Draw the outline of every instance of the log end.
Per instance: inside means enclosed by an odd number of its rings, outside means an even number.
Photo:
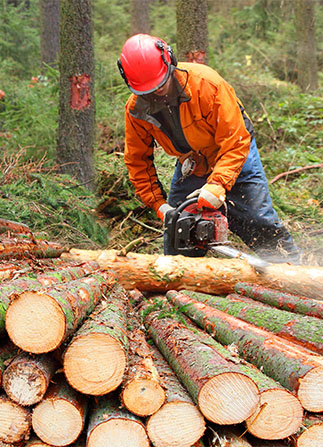
[[[246,424],[249,432],[253,435],[261,439],[272,440],[284,439],[298,431],[302,423],[303,413],[303,409],[299,401],[296,397],[286,390],[280,389],[271,389],[265,391],[260,394],[260,403],[258,408],[254,414],[249,418],[247,419]]]
[[[32,417],[32,426],[34,431],[39,438],[46,443],[57,446],[62,446],[69,445],[77,439],[82,431],[83,427],[83,419],[82,415],[76,407],[70,402],[64,399],[57,398],[59,399],[45,399],[35,407]]]
[[[66,323],[63,311],[57,302],[52,298],[44,293],[30,292],[25,292],[10,303],[6,313],[6,329],[11,340],[24,351],[38,354],[52,351],[58,347],[64,339]]]
[[[122,392],[122,400],[125,407],[131,412],[139,416],[144,417],[148,416],[156,412],[161,407],[165,400],[166,396],[165,390],[161,386],[156,380],[138,378],[129,382]]]
[[[323,423],[318,423],[309,427],[298,437],[297,442],[297,447],[320,447],[322,446],[323,434]]]
[[[310,370],[303,378],[299,380],[298,397],[303,407],[307,410],[313,412],[323,412],[323,366],[319,366]]]
[[[45,377],[38,368],[34,365],[23,362],[22,363],[9,365],[3,374],[2,385],[9,398],[18,404],[24,406],[36,404],[41,401],[47,389],[48,384]]]
[[[155,414],[153,414],[149,419],[147,425],[147,429],[149,437],[154,445],[159,446],[174,446],[189,447],[196,443],[203,435],[205,428],[205,422],[203,417],[195,405],[187,402],[175,401],[164,404]]]
[[[234,372],[228,372],[216,375],[206,382],[201,389],[198,396],[198,405],[203,415],[209,420],[220,425],[227,424],[236,424],[244,421],[252,415],[256,409],[259,403],[259,393],[258,388],[252,379],[243,374]]]
[[[128,445],[134,447],[149,447],[150,443],[144,426],[138,422],[133,420],[118,418],[112,418],[97,425],[91,432],[88,437],[87,443],[87,447],[119,447]]]
[[[31,423],[30,418],[30,414],[28,410],[24,408],[19,406],[15,403],[11,402],[8,398],[2,397],[0,399],[0,441],[9,444],[14,443],[18,443],[29,437]]]
[[[72,387],[82,393],[97,396],[106,394],[114,390],[121,384],[126,366],[126,356],[121,343],[108,334],[94,332],[87,335],[79,336],[70,344],[65,353],[64,358],[64,370],[67,380]]]

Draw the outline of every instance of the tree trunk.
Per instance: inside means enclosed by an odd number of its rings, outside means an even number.
[[[69,383],[76,389],[85,394],[96,395],[103,395],[115,389],[121,384],[127,364],[128,339],[127,334],[127,324],[126,317],[128,310],[128,305],[127,296],[122,288],[116,286],[113,291],[109,293],[107,297],[84,324],[75,335],[64,354],[63,364],[66,377]]]
[[[205,423],[203,417],[193,402],[187,391],[185,390],[168,364],[159,352],[154,346],[152,349],[158,372],[163,379],[167,397],[166,402],[161,408],[148,419],[147,424],[147,429],[149,437],[153,444],[160,447],[167,447],[171,445],[177,445],[183,447],[189,447],[199,440],[203,434],[205,429]]]
[[[31,426],[31,419],[30,410],[24,407],[18,405],[2,394],[0,397],[0,441],[8,444],[13,443],[17,443],[21,442],[29,437],[30,430]]]
[[[69,250],[58,243],[45,241],[38,241],[34,242],[27,239],[6,239],[2,238],[0,242],[0,259],[21,259],[34,257],[41,258],[55,258],[60,256],[64,252]]]
[[[219,310],[269,331],[276,335],[287,339],[319,353],[323,354],[323,321],[317,318],[301,315],[267,306],[247,298],[248,302],[245,302],[245,298],[238,295],[229,295],[225,298],[192,292],[187,292],[188,295],[195,299]]]
[[[69,386],[66,381],[63,375],[61,377],[55,376],[55,380],[49,388],[43,400],[34,408],[32,416],[32,427],[37,436],[43,441],[51,445],[58,446],[68,445],[77,440],[83,430],[87,409],[87,397],[78,393]]]
[[[115,272],[124,288],[131,290],[137,288],[142,291],[152,291],[164,292],[168,290],[179,290],[184,289],[220,295],[233,292],[235,284],[239,282],[250,282],[265,285],[280,290],[293,293],[296,289],[298,293],[311,298],[322,299],[323,281],[323,268],[319,267],[294,266],[286,264],[272,265],[266,269],[266,273],[259,274],[243,259],[193,258],[181,256],[170,256],[129,253],[125,256],[118,256],[116,250],[89,250],[71,249],[69,253],[62,254],[61,259],[89,261],[87,260],[96,260],[101,268]]]
[[[116,396],[112,393],[107,396],[102,397],[96,400],[96,408],[92,410],[89,421],[87,432],[87,447],[100,447],[104,445],[111,447],[131,446],[132,447],[149,447],[150,443],[144,426],[141,420],[135,415],[120,407],[120,403]]]
[[[297,48],[297,58],[298,80],[298,84],[302,91],[305,92],[313,91],[318,89],[318,72],[316,51],[315,28],[315,11],[314,13],[315,0],[296,0],[295,18],[296,24]]]
[[[50,66],[54,66],[57,61],[59,53],[59,24],[60,20],[59,5],[59,0],[41,0],[40,3],[41,32],[41,61],[46,64]]]
[[[150,23],[149,8],[150,0],[130,0],[131,22],[131,36],[139,33],[150,34]]]
[[[52,287],[46,290],[33,292],[29,291],[19,294],[11,301],[6,313],[6,329],[11,340],[24,351],[39,354],[49,352],[59,347],[61,343],[69,338],[82,322],[93,310],[96,305],[102,298],[102,294],[106,292],[109,282],[107,275],[92,274],[94,275]]]
[[[207,63],[208,57],[208,22],[207,18],[208,10],[208,4],[207,0],[177,0],[176,20],[177,26],[177,51],[178,57],[181,61],[185,61],[199,63]]]
[[[123,389],[121,395],[122,404],[131,412],[142,417],[148,416],[156,412],[162,405],[166,398],[166,394],[161,382],[161,379],[154,363],[151,347],[147,343],[144,332],[140,329],[138,321],[133,314],[130,320],[128,315],[128,326],[131,326],[128,337],[129,341],[128,359],[128,367],[126,375],[123,381]]]
[[[58,364],[55,359],[48,355],[32,356],[26,353],[22,353],[14,358],[3,373],[2,384],[4,390],[10,399],[16,403],[23,406],[33,405],[41,401],[45,394],[49,385],[51,379],[58,368]]]
[[[172,318],[164,317],[162,311],[149,313],[144,320],[147,328],[156,345],[169,363],[198,406],[202,414],[211,421],[220,424],[233,424],[242,422],[252,415],[259,403],[258,389],[254,381],[244,374],[238,365],[231,361],[224,358],[220,352],[200,341],[198,337],[189,329]],[[149,312],[149,307],[144,305]]]
[[[323,302],[305,297],[288,294],[271,289],[247,283],[237,283],[235,286],[235,292],[241,295],[249,297],[268,305],[292,312],[306,315],[323,319]]]
[[[27,290],[34,291],[46,288],[58,283],[71,281],[88,275],[96,271],[99,267],[96,262],[91,261],[78,266],[73,266],[65,268],[58,268],[54,271],[49,271],[45,273],[40,273],[34,277],[26,276],[0,285],[0,335],[3,335],[5,331],[5,314],[10,303],[11,295],[21,294]]]
[[[94,65],[91,8],[91,0],[60,0],[60,18],[61,22],[60,33],[60,89],[59,124],[57,150],[57,160],[62,172],[69,174],[90,189],[94,187],[93,149],[94,144],[95,124],[94,70]]]
[[[261,329],[191,298],[184,294],[175,292],[168,292],[167,296],[175,306],[179,306],[184,313],[224,345],[235,345],[240,356],[262,370],[265,374],[281,383],[284,387],[296,393],[303,407],[309,411],[323,411],[323,391],[321,386],[323,378],[323,361],[322,356],[316,355],[307,349],[276,336],[269,332]]]

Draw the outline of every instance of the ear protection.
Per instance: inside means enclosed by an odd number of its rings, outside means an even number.
[[[177,66],[177,59],[175,55],[171,46],[167,45],[166,51],[168,52],[170,59],[170,65],[166,60],[164,53],[165,49],[165,47],[164,43],[160,40],[159,40],[155,42],[156,47],[161,51],[161,57],[166,66],[169,67],[169,65]],[[118,57],[117,64],[119,71],[127,86],[129,86],[129,83],[122,65],[120,57],[119,59]]]

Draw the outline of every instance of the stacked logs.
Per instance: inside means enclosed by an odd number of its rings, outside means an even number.
[[[323,362],[320,334],[322,327],[318,317],[319,307],[313,298],[304,298],[302,309],[310,307],[312,312],[308,317],[291,305],[273,307],[277,297],[270,302],[261,302],[248,291],[257,281],[257,276],[251,270],[243,276],[243,263],[235,260],[232,276],[227,262],[224,271],[217,263],[217,292],[219,296],[177,291],[185,288],[188,272],[183,271],[185,261],[181,260],[181,273],[173,269],[177,261],[161,257],[152,265],[145,265],[142,257],[113,255],[114,260],[107,262],[107,254],[100,252],[100,263],[92,251],[90,259],[75,259],[65,256],[45,265],[40,273],[18,278],[9,275],[0,285],[0,327],[3,337],[0,355],[3,393],[0,397],[0,446],[131,446],[180,447],[220,445],[250,447],[274,441],[297,447],[319,446],[323,436],[322,402]],[[188,281],[191,289],[210,293],[200,258],[198,276]],[[137,279],[128,265],[136,259]],[[253,285],[239,283],[239,279],[251,280]],[[162,290],[162,295],[152,295],[151,290]],[[118,273],[113,267],[113,262],[117,263]]]

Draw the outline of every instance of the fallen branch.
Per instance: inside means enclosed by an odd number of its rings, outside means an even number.
[[[323,167],[323,163],[320,163],[312,165],[302,167],[292,170],[281,173],[274,178],[268,183],[272,184],[282,178],[289,175],[290,174],[292,174],[304,171],[305,170],[316,168],[321,168]]]

